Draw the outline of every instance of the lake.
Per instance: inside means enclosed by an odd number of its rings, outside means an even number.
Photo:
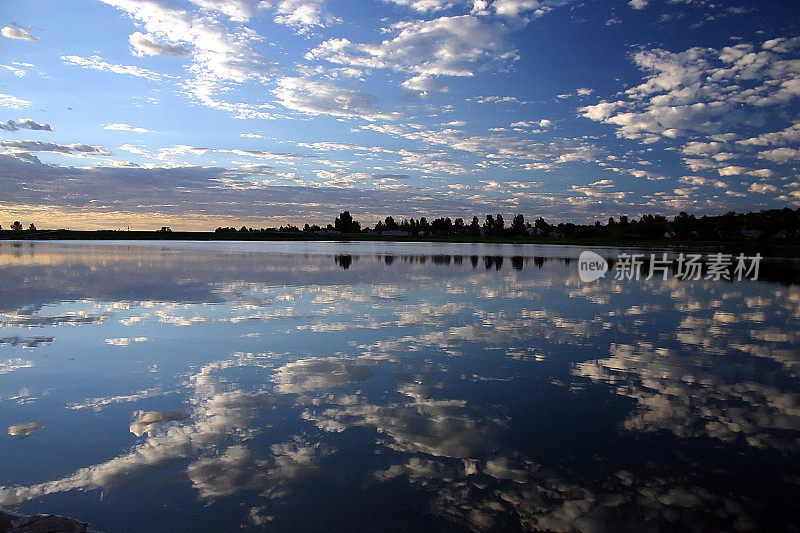
[[[48,513],[70,516],[103,531],[366,530],[548,530],[552,531],[789,530],[800,523],[800,269],[795,261],[763,259],[757,278],[679,279],[673,269],[652,277],[614,279],[621,257],[637,250],[593,249],[613,265],[598,281],[582,282],[577,266],[581,248],[562,246],[464,244],[273,242],[246,243],[122,242],[1,242],[0,255],[0,427],[0,508],[25,514]],[[639,250],[647,257],[662,250]]]

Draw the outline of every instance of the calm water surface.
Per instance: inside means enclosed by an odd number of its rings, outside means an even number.
[[[766,265],[760,281],[602,280],[589,284],[579,280],[575,261],[581,249],[548,246],[339,243],[4,243],[0,248],[0,429],[0,507],[24,513],[54,513],[72,516],[101,531],[232,531],[242,529],[314,530],[401,529],[602,531],[607,530],[792,530],[800,521],[800,292],[794,264]],[[598,250],[610,258],[619,250]]]

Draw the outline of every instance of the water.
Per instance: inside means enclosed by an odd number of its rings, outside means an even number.
[[[550,246],[336,243],[5,243],[0,243],[0,424],[9,434],[0,437],[0,507],[24,513],[58,513],[86,521],[96,531],[281,529],[285,530],[424,529],[657,530],[788,530],[800,522],[800,292],[796,263],[764,261],[759,281],[613,280],[612,274],[594,283],[580,282],[575,261],[582,249]],[[621,250],[594,250],[611,259]]]

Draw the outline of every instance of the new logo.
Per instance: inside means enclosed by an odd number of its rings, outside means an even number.
[[[592,251],[583,251],[580,255],[578,261],[578,270],[579,276],[582,281],[587,283],[595,281],[600,278],[604,277],[609,268],[607,261],[603,257]]]

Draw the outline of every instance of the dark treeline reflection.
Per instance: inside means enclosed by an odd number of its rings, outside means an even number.
[[[425,265],[429,263],[439,266],[461,266],[466,259],[474,270],[482,266],[487,270],[501,271],[505,265],[517,272],[530,267],[542,268],[548,263],[565,266],[576,265],[573,257],[553,257],[513,255],[509,256],[497,255],[450,255],[434,254],[390,255],[374,255],[376,261],[391,267],[397,260],[403,264],[414,264]],[[759,265],[757,279],[788,284],[800,284],[800,262],[790,258],[763,258]],[[643,254],[638,260],[639,279],[646,279],[650,277],[663,278],[663,271],[655,269],[651,277],[651,258],[649,254]],[[362,256],[346,254],[334,256],[334,263],[345,271]],[[667,278],[680,277],[681,271],[675,257],[668,268]],[[606,277],[614,278],[619,259],[614,257],[607,257],[609,268]],[[707,255],[701,255],[701,278],[706,278],[709,262]],[[734,263],[728,270],[730,279],[723,278],[719,281],[739,281],[734,274],[735,258]],[[660,259],[659,253],[655,259]]]
[[[376,255],[376,260],[390,266],[394,264],[396,260],[402,263],[424,265],[429,262],[434,265],[455,266],[462,266],[466,259],[473,268],[477,268],[482,265],[488,270],[502,270],[506,257],[499,255],[487,255],[483,256],[475,255],[438,255]],[[541,269],[549,258],[539,257],[510,256],[511,269],[519,271],[530,263]],[[358,259],[358,256],[346,255],[334,255],[334,262],[343,269],[349,269],[353,261]],[[562,264],[570,264],[562,259],[558,261]]]

